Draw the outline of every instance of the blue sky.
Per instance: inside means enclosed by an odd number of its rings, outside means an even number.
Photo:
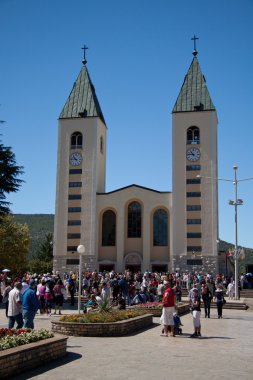
[[[215,0],[211,2],[200,0],[120,0],[0,0],[0,42],[1,50],[0,73],[0,119],[7,121],[0,126],[3,143],[12,147],[19,165],[24,165],[24,184],[19,192],[8,197],[14,213],[54,213],[57,145],[57,127],[59,115],[81,68],[82,52],[81,47],[85,44],[90,48],[87,52],[88,67],[108,128],[107,159],[107,192],[133,183],[163,191],[172,191],[171,146],[171,112],[192,59],[193,44],[191,38],[195,33],[199,38],[197,45],[199,62],[219,118],[218,152],[219,164],[219,177],[233,179],[233,165],[238,164],[238,179],[253,177],[252,153],[253,131],[253,115],[252,96],[253,74],[252,68],[253,54],[253,2],[249,0]],[[245,201],[238,211],[238,243],[246,247],[253,247],[253,180],[239,183],[237,196]],[[234,208],[228,205],[228,200],[234,197],[234,184],[219,181],[219,193],[220,239],[234,242]]]

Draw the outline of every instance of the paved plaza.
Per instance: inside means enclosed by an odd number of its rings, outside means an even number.
[[[253,300],[246,300],[250,307],[247,311],[227,309],[223,311],[223,319],[217,319],[216,308],[211,308],[211,319],[203,319],[203,310],[201,319],[202,327],[202,338],[189,338],[193,330],[191,313],[180,318],[183,324],[183,335],[174,337],[161,337],[161,328],[158,317],[153,319],[154,323],[152,327],[138,333],[123,337],[104,338],[84,337],[68,337],[67,356],[40,368],[33,370],[12,378],[17,380],[30,379],[44,380],[49,379],[56,380],[60,379],[71,380],[85,379],[96,380],[123,380],[128,379],[137,380],[200,379],[230,379],[243,379],[252,380],[253,373]],[[55,316],[49,317],[37,315],[35,321],[35,328],[51,328],[50,320],[59,318]],[[7,322],[3,309],[0,309],[0,327],[7,327]],[[64,313],[68,314],[74,312],[65,305]]]

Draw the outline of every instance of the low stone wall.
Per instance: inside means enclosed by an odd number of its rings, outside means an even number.
[[[52,338],[50,338],[36,342],[0,351],[0,379],[6,378],[20,373],[40,366],[65,355],[66,355],[67,337],[59,336],[56,335]]]
[[[145,308],[145,306],[137,307],[133,306],[129,307],[134,310],[142,310],[146,312],[147,313],[151,314],[155,317],[160,317],[162,313],[162,308],[153,308],[149,307]],[[186,304],[178,305],[176,309],[179,316],[189,313],[189,305],[187,302]]]
[[[121,321],[108,323],[76,323],[56,321],[51,321],[52,325],[52,331],[60,334],[76,336],[104,337],[121,336],[137,331],[148,326],[152,325],[153,321],[152,314],[144,314],[146,315],[136,317]]]

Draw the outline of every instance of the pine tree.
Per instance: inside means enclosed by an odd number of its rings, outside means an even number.
[[[7,147],[0,143],[0,216],[6,214],[10,213],[10,202],[6,202],[6,192],[7,194],[18,191],[20,186],[23,181],[17,177],[23,173],[23,166],[18,166],[16,162],[15,155],[12,151],[10,147]]]

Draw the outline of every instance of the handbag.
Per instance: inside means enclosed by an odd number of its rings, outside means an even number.
[[[223,298],[223,303],[226,304],[227,302],[225,298]]]

